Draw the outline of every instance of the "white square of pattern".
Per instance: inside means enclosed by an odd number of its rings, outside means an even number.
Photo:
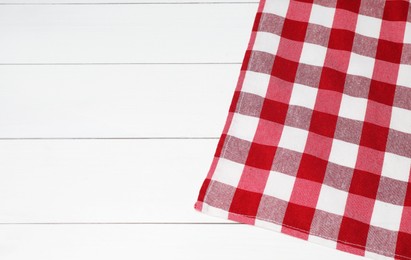
[[[405,34],[404,39],[404,43],[409,44],[411,44],[411,24],[410,22],[406,22]]]
[[[369,16],[359,15],[357,21],[356,29],[356,33],[366,36],[378,39],[380,34],[381,28],[382,20],[377,18],[371,17]]]
[[[228,133],[228,135],[236,137],[247,141],[252,142],[257,129],[259,123],[259,119],[255,117],[243,115],[238,113],[234,113],[234,114]]]
[[[264,191],[264,194],[270,196],[286,201],[289,201],[294,186],[295,178],[295,177],[281,173],[273,171],[270,171]]]
[[[322,6],[320,5],[314,4],[313,6],[312,4],[312,9],[310,15],[309,23],[321,25],[326,27],[331,28],[333,23],[335,11],[335,8],[331,8]]]
[[[328,186],[326,185],[322,185],[319,197],[316,208],[327,212],[342,216],[344,213],[346,202],[348,195],[348,193]]]
[[[411,88],[411,65],[400,64],[399,69],[397,83],[397,85],[400,85],[406,87]]]
[[[376,200],[374,206],[370,224],[374,226],[394,231],[398,231],[400,226],[402,214],[402,206],[395,205]]]
[[[352,52],[350,57],[348,69],[348,74],[353,75],[363,76],[368,78],[372,78],[375,60],[372,58],[360,55],[357,54]]]
[[[307,141],[308,133],[307,131],[300,129],[292,127],[286,126],[284,126],[282,134],[280,139],[279,146],[290,150],[295,151],[302,153],[304,150]]]
[[[275,1],[266,1],[264,7],[264,13],[268,13],[275,14],[282,17],[285,17],[287,13],[290,1],[291,0],[277,0]]]
[[[212,178],[213,180],[235,187],[239,186],[238,185],[243,172],[244,166],[244,165],[228,160],[224,158],[219,158],[215,171]]]
[[[411,165],[411,159],[409,158],[394,154],[385,152],[384,157],[382,171],[382,176],[388,177],[397,180],[408,182],[409,178],[410,171]]]
[[[324,64],[325,59],[327,50],[325,47],[319,45],[308,43],[304,43],[300,59],[300,62],[305,64],[317,66],[323,66]]]
[[[262,97],[265,97],[268,87],[270,80],[270,75],[269,75],[262,73],[251,71],[247,71],[244,79],[241,91],[249,93],[258,95]]]
[[[354,97],[347,95],[343,94],[339,112],[339,116],[347,118],[356,120],[363,121],[365,117],[367,105],[367,100],[363,98]]]
[[[411,134],[411,111],[407,109],[397,108],[399,107],[393,107],[392,110],[391,120],[390,124],[390,128],[410,134]],[[411,73],[410,76],[411,78]]]
[[[336,164],[352,168],[354,168],[356,163],[358,152],[359,146],[355,144],[350,143],[336,139],[333,139],[329,160],[330,161]]]
[[[290,100],[290,104],[293,105],[305,107],[311,109],[313,109],[315,104],[317,93],[317,89],[315,88],[295,83],[293,86],[292,93]]]
[[[255,42],[253,46],[253,50],[261,51],[275,55],[277,52],[280,41],[280,36],[277,35],[272,33],[266,32],[257,32]]]

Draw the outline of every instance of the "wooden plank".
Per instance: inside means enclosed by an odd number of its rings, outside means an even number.
[[[39,223],[50,222],[221,222],[221,220],[205,217],[195,211],[193,207],[202,182],[206,175],[214,153],[217,140],[30,140],[19,140],[9,141],[1,140],[0,145],[0,223],[33,222]]]
[[[227,4],[204,5],[199,4],[149,5],[0,5],[0,64],[9,63],[156,63],[174,63],[241,62],[247,45],[257,4],[237,4],[239,5]]]
[[[232,259],[241,260],[258,259],[263,260],[282,259],[293,260],[308,259],[360,260],[364,258],[314,244],[295,238],[274,232],[244,225],[216,225],[210,224],[208,225],[12,225],[0,226],[0,258],[7,260],[36,259],[48,260],[85,259],[172,259],[186,260]]]
[[[0,66],[0,138],[55,137],[211,137],[218,137],[222,130],[240,70],[240,65],[119,65],[94,66]]]

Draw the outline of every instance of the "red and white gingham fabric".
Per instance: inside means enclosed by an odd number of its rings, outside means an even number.
[[[227,120],[209,173],[201,189],[195,208],[205,213],[274,230],[336,248],[344,251],[377,259],[411,259],[411,16],[410,1],[353,0],[261,0],[255,20],[253,30]]]

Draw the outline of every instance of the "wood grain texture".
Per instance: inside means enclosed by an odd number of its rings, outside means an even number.
[[[246,48],[256,10],[257,4],[239,4],[235,6],[231,4],[205,5],[192,4],[156,5],[15,5],[3,5],[0,9],[0,34],[3,38],[0,42],[0,64],[19,63],[204,63],[211,62],[224,63],[241,62]]]
[[[240,65],[223,65],[146,65],[62,66],[0,66],[0,138],[19,138],[100,137],[219,137],[223,127],[240,69]]]
[[[11,225],[6,226],[0,226],[0,258],[9,260],[32,259],[52,260],[59,259],[63,260],[72,259],[121,259],[126,260],[143,259],[154,260],[159,259],[192,260],[229,259],[244,260],[255,259],[266,260],[279,259],[290,260],[313,259],[358,260],[363,258],[313,244],[291,237],[274,232],[244,225]]]

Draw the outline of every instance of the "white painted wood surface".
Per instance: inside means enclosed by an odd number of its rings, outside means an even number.
[[[0,223],[94,223],[121,222],[146,223],[153,222],[160,223],[173,222],[186,223],[217,222],[216,218],[210,218],[196,212],[193,207],[197,193],[212,159],[217,140],[163,140],[159,139],[137,140],[128,139],[116,140],[99,140],[87,139],[84,140],[2,140],[0,148]]]
[[[143,259],[201,260],[220,259],[229,259],[244,260],[255,259],[264,260],[281,259],[292,260],[311,259],[360,260],[360,257],[350,256],[341,252],[334,252],[330,249],[315,244],[307,243],[296,238],[244,225],[158,225],[129,225],[125,224],[107,225],[14,225],[0,226],[0,248],[2,259],[16,260],[25,259],[118,259],[128,260]]]
[[[49,138],[72,137],[218,137],[221,132],[231,100],[241,65],[214,64],[178,65],[163,65],[119,65],[55,66],[51,65],[33,66],[0,66],[0,138],[41,137]]]
[[[257,6],[256,1],[235,0],[152,0],[0,0],[0,260],[40,259],[44,260],[65,259],[308,259],[359,259],[353,256],[276,233],[198,214],[193,208],[201,183],[207,172],[227,113]]]
[[[246,46],[257,4],[240,3],[234,6],[230,4],[205,4],[121,5],[3,5],[0,9],[0,64],[21,63],[216,63],[230,63],[241,62],[244,50]]]

